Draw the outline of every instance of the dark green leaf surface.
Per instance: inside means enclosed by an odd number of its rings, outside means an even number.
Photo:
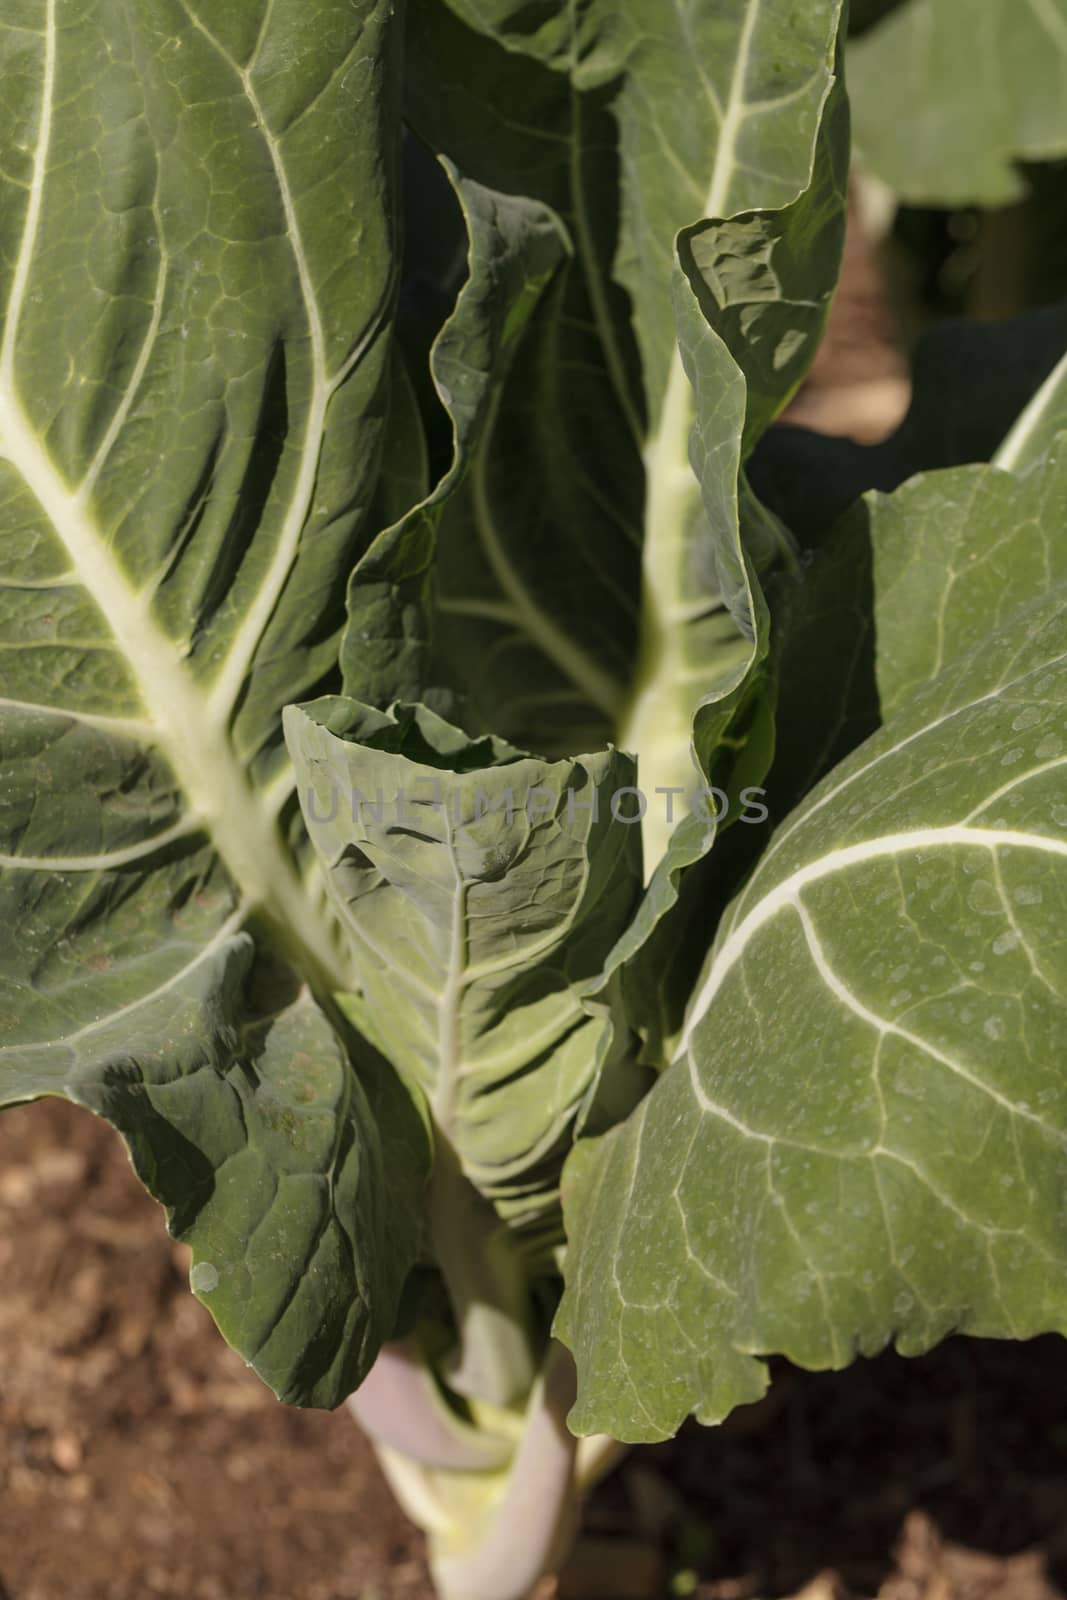
[[[605,744],[612,738],[636,649],[642,495],[640,386],[625,294],[609,278],[618,220],[618,181],[614,129],[603,91],[580,93],[568,79],[464,26],[445,5],[426,0],[410,13],[406,85],[409,116],[422,137],[453,160],[465,174],[494,189],[539,199],[562,219],[569,236],[567,254],[496,377],[491,412],[469,476],[444,508],[435,583],[435,630],[443,671],[466,697],[468,723],[555,757]]]
[[[341,585],[361,536],[377,472],[392,299],[397,42],[389,4],[325,0],[300,8],[240,0],[220,10],[180,1],[21,0],[0,29],[6,100],[0,127],[0,640],[3,661],[0,898],[0,1100],[62,1092],[109,1117],[123,1131],[139,1170],[194,1253],[193,1283],[231,1342],[286,1399],[332,1406],[359,1381],[391,1323],[417,1243],[415,1212],[426,1161],[400,1100],[378,1123],[355,1074],[344,1030],[310,997],[346,980],[321,902],[277,826],[294,788],[279,725],[284,701],[313,687],[335,664]]]
[[[540,203],[497,193],[452,173],[469,232],[468,278],[431,354],[434,383],[453,426],[453,458],[449,469],[439,483],[404,516],[379,534],[353,572],[348,589],[348,623],[340,652],[346,690],[356,699],[384,708],[398,699],[414,699],[464,686],[462,673],[449,672],[447,637],[434,654],[435,575],[442,518],[455,511],[457,501],[480,503],[478,490],[470,499],[461,493],[470,472],[481,473],[481,444],[499,409],[501,391],[534,308],[567,249],[566,237],[555,215]],[[466,520],[461,507],[447,531],[451,543],[463,535]],[[408,435],[419,436],[417,416],[408,412]],[[489,565],[490,605],[499,604]],[[468,576],[480,578],[478,562]]]
[[[894,9],[907,0],[851,0],[849,11],[849,35],[862,33],[880,21]]]

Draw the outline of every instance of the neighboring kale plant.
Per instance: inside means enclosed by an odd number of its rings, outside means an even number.
[[[1054,161],[1067,156],[1067,4],[1062,0],[1031,0],[1022,6],[1007,0],[895,0],[861,0],[853,5],[853,22],[860,33],[849,49],[849,74],[853,92],[857,148],[864,165],[911,205],[1000,207],[1023,199],[1028,185],[1018,163]]]
[[[402,1501],[428,1531],[439,1590],[457,1600],[520,1600],[565,1557],[582,1494],[623,1443],[665,1437],[691,1412],[709,1423],[764,1391],[766,1353],[831,1367],[888,1344],[918,1352],[953,1330],[1016,1338],[1067,1326],[1063,1058],[1067,988],[1067,477],[1063,372],[1056,369],[990,465],[934,473],[820,524],[813,475],[803,549],[747,483],[745,461],[808,370],[833,292],[843,234],[848,129],[835,0],[550,1],[390,0],[22,0],[0,39],[6,93],[0,127],[1,1098],[64,1095],[110,1120],[192,1258],[191,1282],[228,1340],[285,1401],[327,1407],[352,1400]]]
[[[896,277],[907,281],[913,318],[960,302],[980,319],[1003,318],[1062,298],[1067,292],[1067,210],[1064,201],[1067,148],[1067,0],[980,0],[852,0],[848,68],[858,170],[880,181],[866,193],[888,223],[894,197],[903,206],[895,231]]]

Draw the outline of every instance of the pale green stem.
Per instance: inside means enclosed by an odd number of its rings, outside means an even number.
[[[514,1450],[515,1438],[466,1423],[451,1407],[413,1339],[384,1346],[364,1384],[349,1398],[349,1406],[366,1434],[376,1444],[422,1465],[443,1471],[494,1472],[506,1467]]]
[[[618,727],[617,744],[638,760],[638,779],[648,804],[642,826],[646,881],[664,854],[673,828],[686,812],[687,800],[655,791],[682,789],[687,796],[698,779],[690,750],[692,705],[681,689],[686,673],[684,639],[688,597],[684,593],[686,531],[698,511],[699,487],[689,461],[689,440],[694,418],[693,395],[679,355],[675,353],[658,427],[645,450],[646,500],[639,656],[631,699]]]
[[[465,1423],[452,1411],[414,1344],[386,1346],[369,1379],[350,1401],[351,1408],[373,1442],[384,1473],[399,1503],[429,1538],[434,1572],[442,1600],[525,1600],[540,1579],[563,1564],[576,1531],[581,1501],[629,1448],[603,1435],[575,1440],[565,1422],[576,1391],[573,1360],[563,1347],[553,1342],[524,1412],[486,1414],[488,1408],[477,1408],[475,1424]]]
[[[524,1273],[510,1233],[462,1173],[459,1160],[442,1133],[437,1136],[429,1205],[435,1258],[446,1282],[459,1336],[457,1360],[445,1373],[448,1386],[464,1396],[502,1409],[522,1401],[530,1391],[536,1372],[530,1334],[530,1309]]]
[[[698,696],[679,692],[686,679],[682,645],[687,602],[684,545],[686,531],[697,512],[700,491],[689,462],[689,441],[695,414],[692,390],[676,345],[656,427],[645,450],[646,494],[641,639],[637,672],[630,706],[619,722],[618,746],[638,758],[638,780],[650,802],[642,825],[646,881],[666,851],[673,825],[667,818],[665,796],[654,794],[656,788],[681,787],[688,793],[697,779],[690,749],[692,714]],[[729,215],[737,166],[737,145],[746,107],[746,84],[760,11],[754,4],[747,9],[728,92],[722,108],[714,159],[701,216],[718,219]]]
[[[442,1600],[526,1600],[541,1578],[559,1568],[576,1533],[581,1490],[576,1461],[579,1443],[566,1427],[566,1416],[575,1396],[573,1360],[563,1346],[553,1343],[530,1397],[518,1442],[507,1470],[496,1472],[442,1472],[420,1465],[388,1447],[377,1446],[382,1467],[400,1504],[429,1536],[434,1581]],[[605,1464],[605,1452],[594,1449],[586,1467]]]
[[[574,1469],[577,1441],[566,1426],[566,1416],[576,1396],[573,1362],[562,1346],[553,1345],[531,1398],[525,1430],[510,1471],[478,1543],[471,1549],[441,1539],[432,1554],[432,1568],[441,1600],[526,1600],[541,1577],[557,1569],[577,1532],[578,1500]]]

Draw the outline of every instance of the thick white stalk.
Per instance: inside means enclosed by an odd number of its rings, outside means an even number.
[[[605,1436],[575,1439],[565,1425],[575,1392],[574,1361],[563,1347],[553,1343],[524,1415],[510,1414],[515,1433],[503,1468],[447,1467],[431,1460],[440,1445],[436,1422],[431,1420],[411,1451],[398,1443],[409,1419],[417,1425],[422,1399],[406,1386],[413,1380],[414,1364],[406,1364],[400,1378],[407,1392],[394,1395],[385,1429],[369,1430],[382,1469],[400,1505],[429,1538],[435,1583],[443,1600],[527,1600],[542,1577],[558,1570],[565,1560],[577,1529],[581,1500],[617,1463],[629,1448]],[[369,1409],[373,1416],[397,1375],[393,1373]],[[481,1436],[494,1452],[504,1440],[500,1432]],[[362,1390],[352,1397],[352,1408],[363,1422],[364,1414],[358,1404]],[[453,1417],[452,1422],[467,1436],[476,1432]],[[426,1381],[435,1382],[424,1367]]]
[[[566,1417],[576,1395],[573,1361],[565,1348],[553,1343],[527,1409],[525,1428],[508,1474],[470,1484],[455,1504],[459,1516],[431,1533],[431,1566],[441,1600],[527,1600],[541,1578],[559,1567],[577,1530],[578,1494],[575,1476],[577,1441],[567,1428]]]
[[[515,1438],[466,1423],[448,1404],[436,1380],[412,1340],[384,1345],[367,1379],[349,1399],[349,1406],[365,1433],[378,1446],[405,1457],[421,1466],[443,1471],[494,1472],[506,1467],[514,1450]]]
[[[529,1303],[525,1278],[510,1234],[462,1172],[460,1163],[443,1130],[437,1130],[429,1209],[435,1257],[446,1282],[459,1336],[458,1356],[445,1374],[449,1387],[466,1397],[502,1409],[522,1402],[529,1393],[536,1374],[529,1332]]]

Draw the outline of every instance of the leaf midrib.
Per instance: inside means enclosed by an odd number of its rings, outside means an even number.
[[[687,536],[701,492],[690,462],[689,443],[695,417],[695,403],[677,335],[656,424],[644,451],[646,496],[639,655],[631,699],[618,728],[618,743],[637,757],[639,774],[669,764],[671,779],[691,766],[689,752],[693,705],[679,700],[674,690],[686,653],[686,629],[673,623],[685,595],[683,564]],[[744,91],[760,0],[753,0],[747,10],[725,107],[715,105],[720,121],[718,141],[702,215],[716,217],[725,209],[745,107]],[[671,829],[654,818],[643,824],[646,882],[666,851]],[[684,739],[684,759],[671,749]],[[673,712],[668,723],[663,709]]]
[[[706,979],[695,995],[679,1045],[677,1059],[686,1055],[693,1035],[713,1003],[724,982],[761,929],[782,911],[799,905],[802,890],[831,876],[874,861],[943,848],[977,848],[994,852],[1006,848],[1028,849],[1067,858],[1067,842],[1041,834],[1033,834],[1018,830],[978,828],[957,824],[934,828],[921,828],[880,836],[834,850],[801,867],[775,885],[727,935],[713,957]]]
[[[250,914],[260,910],[272,920],[280,942],[308,979],[334,988],[344,986],[345,974],[326,927],[305,894],[293,862],[280,841],[273,812],[254,791],[228,737],[228,719],[293,562],[310,505],[328,401],[357,358],[363,342],[338,373],[325,377],[322,327],[284,167],[247,74],[235,67],[272,160],[308,317],[313,356],[313,388],[303,440],[301,473],[264,583],[235,640],[207,705],[176,657],[176,643],[163,633],[151,612],[150,598],[135,591],[91,515],[89,494],[103,460],[95,458],[82,485],[70,489],[27,418],[16,388],[15,349],[39,234],[54,116],[57,57],[56,0],[46,0],[42,87],[31,183],[0,345],[0,454],[15,468],[55,529],[81,584],[107,622],[132,671],[155,736],[173,766],[192,808],[215,844]],[[191,13],[186,14],[227,61],[224,51]],[[134,377],[144,374],[147,350],[143,346]],[[158,284],[152,326],[158,325],[160,288]]]
[[[209,716],[205,702],[176,657],[175,642],[162,633],[145,597],[132,588],[78,492],[68,489],[39,441],[5,375],[0,371],[0,454],[14,467],[47,516],[77,572],[81,584],[106,620],[133,674],[154,733],[180,781],[192,808],[214,843],[250,911],[263,910],[288,937],[306,974],[340,987],[345,979],[327,932],[307,901],[294,867],[227,736],[226,722]]]

